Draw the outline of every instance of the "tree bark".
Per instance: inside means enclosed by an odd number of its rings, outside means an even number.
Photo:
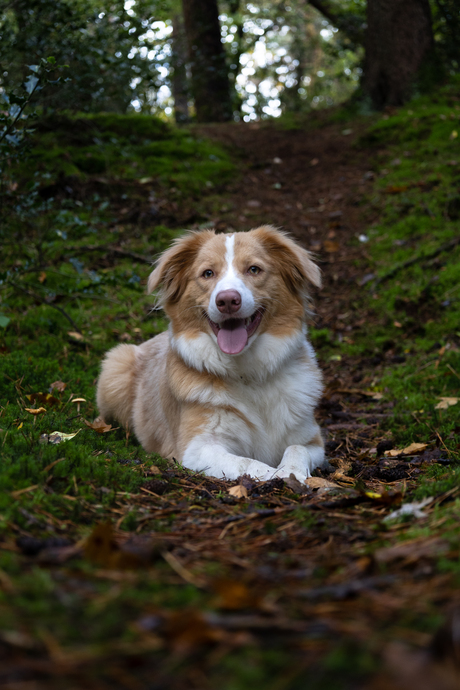
[[[217,0],[182,0],[184,23],[187,40],[189,60],[191,71],[191,88],[195,104],[197,122],[220,122],[232,120],[232,111],[229,80],[224,47],[221,41],[220,26],[218,14]]]
[[[367,0],[367,22],[366,49],[363,84],[364,91],[369,95],[375,108],[380,109],[388,105],[400,106],[411,96],[411,89],[425,60],[428,60],[434,45],[429,0]]]
[[[182,16],[179,12],[173,15],[172,23],[173,27],[172,42],[172,64],[173,68],[172,77],[172,92],[174,100],[174,113],[176,124],[182,124],[189,121],[189,113],[188,102],[189,98],[187,74],[187,53],[185,29]]]
[[[331,3],[330,0],[306,0],[306,2],[317,10],[335,27],[342,31],[354,45],[363,45],[365,38],[365,26],[362,17],[348,12],[340,11],[340,3]]]

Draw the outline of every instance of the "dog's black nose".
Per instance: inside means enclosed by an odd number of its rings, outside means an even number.
[[[241,296],[239,292],[235,290],[229,289],[218,292],[216,298],[216,305],[219,311],[224,314],[234,314],[240,309],[241,305]]]

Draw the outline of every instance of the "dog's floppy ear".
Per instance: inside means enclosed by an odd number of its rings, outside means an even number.
[[[150,275],[147,284],[148,294],[160,288],[159,303],[163,305],[178,301],[184,292],[192,264],[199,250],[203,245],[215,232],[207,231],[191,232],[184,236],[175,240],[174,244],[160,256],[156,263],[156,267]]]
[[[309,252],[288,237],[286,233],[278,230],[272,226],[263,226],[254,230],[260,237],[263,244],[270,253],[275,257],[277,265],[288,287],[295,293],[305,293],[309,282],[316,287],[321,287],[321,273],[319,268],[313,261]]]

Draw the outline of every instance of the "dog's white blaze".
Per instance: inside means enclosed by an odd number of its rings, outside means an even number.
[[[226,246],[226,258],[227,273],[223,280],[231,280],[231,278],[235,277],[234,264],[233,266],[234,258],[234,248],[235,238],[234,233],[226,238],[225,242]]]
[[[239,292],[241,296],[241,306],[239,312],[235,315],[239,318],[247,318],[253,315],[256,310],[255,301],[251,291],[245,284],[241,277],[239,276],[235,266],[235,235],[233,234],[226,237],[225,242],[226,249],[224,274],[217,283],[210,297],[208,309],[208,315],[214,322],[219,323],[223,322],[228,316],[221,314],[218,309],[216,303],[216,297],[219,292],[226,290],[235,290]]]

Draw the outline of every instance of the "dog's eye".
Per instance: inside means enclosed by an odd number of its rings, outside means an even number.
[[[207,278],[205,279],[211,278],[214,276],[214,272],[210,269],[206,269],[202,274],[202,277]]]
[[[248,273],[253,274],[251,275],[256,275],[261,272],[261,269],[257,266],[253,265],[248,269]]]

